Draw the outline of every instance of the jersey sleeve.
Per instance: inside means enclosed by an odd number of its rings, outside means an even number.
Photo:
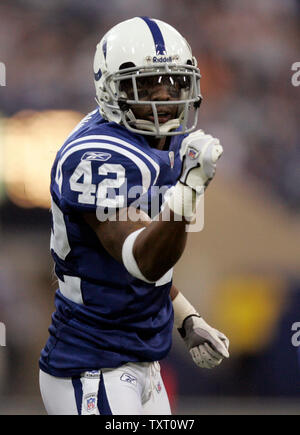
[[[121,208],[128,207],[141,196],[147,192],[157,177],[156,168],[138,150],[123,148],[117,145],[104,144],[82,144],[64,152],[57,161],[55,180],[57,195],[59,199],[61,209],[65,211],[93,212],[106,216]]]

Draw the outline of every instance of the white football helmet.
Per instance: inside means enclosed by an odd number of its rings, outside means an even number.
[[[189,133],[196,128],[198,109],[202,100],[200,89],[200,72],[197,66],[197,61],[193,56],[189,45],[176,29],[162,21],[145,17],[136,17],[120,23],[107,32],[97,46],[94,62],[94,75],[96,91],[96,100],[100,108],[101,115],[106,119],[123,125],[132,132],[160,137]],[[167,84],[171,88],[176,88],[172,98],[167,101],[153,101],[147,89],[161,83]],[[151,116],[146,119],[137,119],[132,108],[142,105],[152,109]],[[160,111],[160,106],[165,108],[169,105],[177,105],[177,118],[171,119]]]

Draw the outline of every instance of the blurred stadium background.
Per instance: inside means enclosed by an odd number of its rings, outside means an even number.
[[[176,268],[175,281],[209,322],[226,333],[231,338],[231,358],[214,371],[202,371],[195,368],[176,333],[172,353],[162,364],[174,414],[285,414],[300,413],[300,374],[296,347],[292,345],[292,325],[300,320],[300,88],[291,84],[291,65],[300,60],[300,1],[294,0],[132,0],[87,0],[2,0],[0,4],[0,61],[6,65],[6,87],[0,87],[0,320],[6,327],[6,347],[0,347],[0,414],[45,414],[38,389],[38,358],[47,336],[56,285],[49,250],[50,221],[49,208],[49,172],[55,153],[82,115],[95,108],[92,61],[96,44],[105,31],[120,21],[135,16],[147,15],[167,21],[185,35],[193,48],[201,69],[204,100],[200,113],[199,127],[220,138],[225,150],[216,178],[205,196],[205,226],[203,232],[190,234],[187,250]]]

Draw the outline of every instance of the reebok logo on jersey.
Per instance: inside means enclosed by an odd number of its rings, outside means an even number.
[[[111,158],[111,154],[103,152],[87,152],[82,156],[81,160],[86,160],[95,161],[93,160],[104,162],[110,159]]]
[[[136,385],[137,383],[137,378],[127,373],[123,373],[121,377],[120,376],[120,380],[131,384]]]

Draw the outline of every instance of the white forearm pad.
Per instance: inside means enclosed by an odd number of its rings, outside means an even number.
[[[171,303],[173,303],[174,317],[174,324],[177,329],[178,329],[182,328],[183,322],[185,318],[193,314],[199,315],[197,311],[195,309],[190,303],[183,295],[180,291]]]
[[[141,272],[134,257],[133,252],[133,246],[138,235],[144,230],[145,230],[145,226],[143,228],[131,233],[125,240],[123,244],[122,251],[122,257],[123,263],[128,272],[133,276],[145,282],[149,283],[153,283],[153,281],[150,281],[145,278]]]
[[[196,210],[201,197],[202,192],[201,190],[201,194],[196,193],[193,189],[188,186],[184,185],[180,182],[177,182],[170,193],[166,198],[166,202],[171,210],[177,215],[183,217],[188,220],[193,220],[195,216]]]

